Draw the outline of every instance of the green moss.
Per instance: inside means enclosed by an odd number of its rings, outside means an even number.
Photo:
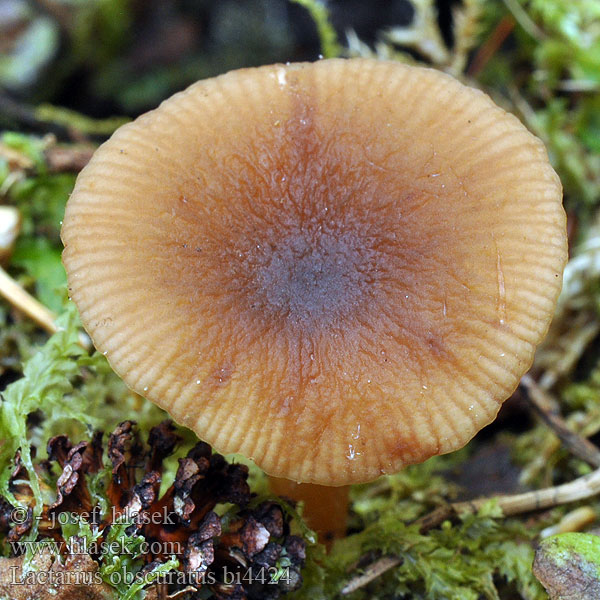
[[[109,136],[119,127],[130,120],[122,117],[116,117],[104,119],[92,119],[75,111],[47,104],[42,104],[35,109],[35,117],[40,121],[50,124],[60,125],[77,130],[81,134],[95,135],[102,136]]]
[[[507,586],[529,600],[541,600],[546,596],[531,572],[533,549],[529,542],[533,534],[516,519],[504,519],[496,504],[489,502],[477,515],[464,515],[456,525],[445,521],[440,529],[430,531],[426,535],[419,533],[417,525],[407,525],[401,510],[391,509],[382,514],[379,519],[359,533],[338,542],[330,555],[320,557],[308,565],[305,573],[310,586],[304,587],[294,595],[295,599],[335,597],[348,579],[348,570],[363,554],[371,551],[400,556],[400,564],[367,586],[347,596],[352,600],[372,598],[404,597],[416,600],[477,600],[481,598],[498,600],[500,587]]]
[[[317,28],[320,40],[322,54],[324,58],[331,58],[340,56],[342,52],[342,48],[338,41],[337,35],[329,20],[329,15],[325,3],[320,0],[291,0],[291,1],[304,7],[310,14]]]

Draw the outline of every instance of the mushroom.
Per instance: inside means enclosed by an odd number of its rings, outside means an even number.
[[[463,446],[493,418],[531,364],[535,349],[546,333],[560,289],[566,254],[565,214],[561,204],[561,186],[541,142],[485,95],[438,71],[371,59],[332,59],[310,64],[277,65],[239,70],[195,84],[119,130],[97,152],[80,175],[67,206],[62,232],[70,293],[95,344],[131,388],[157,404],[220,451],[245,454],[272,476],[328,486],[365,482]]]

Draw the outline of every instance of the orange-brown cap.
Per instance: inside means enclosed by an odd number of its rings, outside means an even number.
[[[116,132],[81,173],[68,205],[62,232],[70,293],[95,344],[130,387],[166,409],[172,416],[222,452],[241,452],[269,473],[299,481],[336,485],[365,481],[435,455],[458,449],[494,417],[527,368],[552,316],[566,258],[565,214],[561,205],[561,186],[541,142],[486,96],[437,71],[381,61],[356,59],[245,69],[197,83]]]

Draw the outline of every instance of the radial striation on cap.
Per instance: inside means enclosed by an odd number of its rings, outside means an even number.
[[[463,446],[480,429],[491,421],[531,364],[535,348],[545,334],[559,293],[566,256],[565,217],[560,184],[541,142],[486,96],[437,71],[381,61],[336,59],[309,64],[277,65],[237,71],[197,83],[116,132],[81,173],[67,207],[62,233],[70,293],[98,350],[132,389],[153,401],[222,452],[241,452],[272,475],[328,485],[362,482]]]

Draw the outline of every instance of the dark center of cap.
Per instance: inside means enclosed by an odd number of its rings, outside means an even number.
[[[309,227],[294,223],[285,231],[269,231],[265,237],[267,242],[259,243],[242,255],[235,270],[240,292],[245,298],[247,306],[273,320],[304,325],[310,324],[324,326],[343,318],[356,309],[372,295],[378,272],[377,263],[377,253],[360,233],[356,223],[348,223],[346,219],[333,224],[328,216],[322,219],[316,219]]]

